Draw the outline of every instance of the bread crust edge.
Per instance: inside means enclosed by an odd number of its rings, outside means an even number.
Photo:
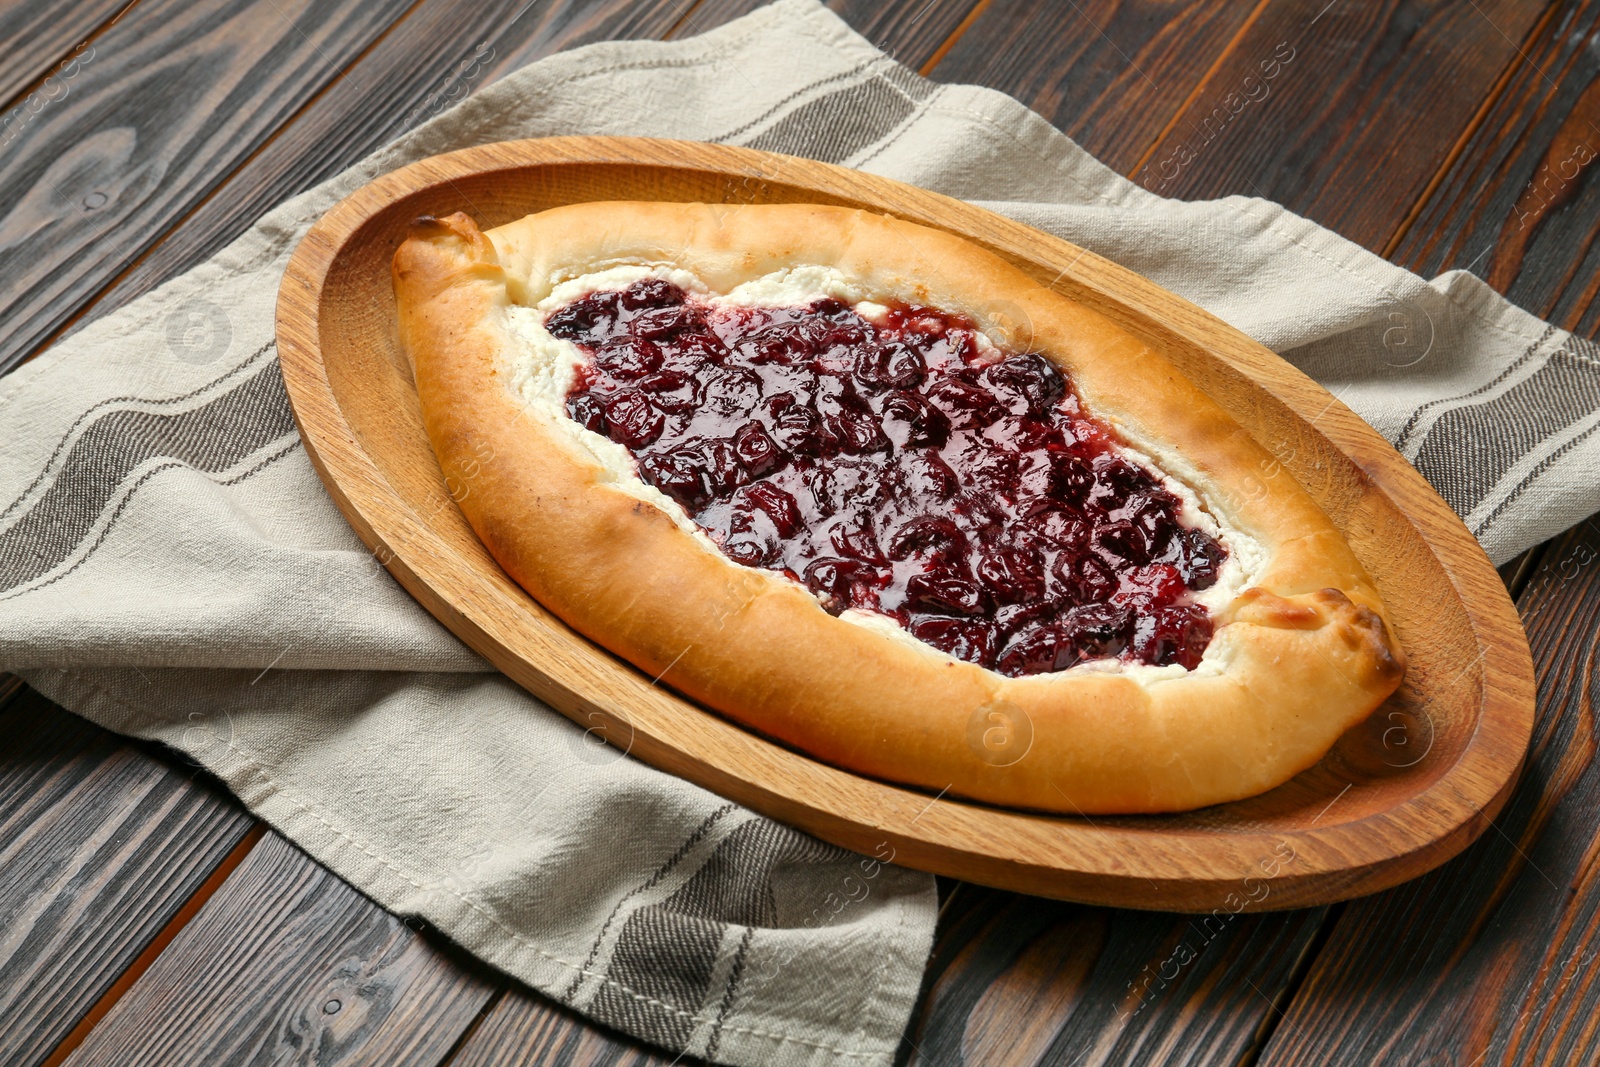
[[[998,257],[953,235],[870,213],[816,205],[730,206],[646,202],[571,204],[484,233],[464,214],[418,220],[393,258],[401,340],[413,368],[425,426],[444,473],[466,487],[459,506],[491,554],[523,588],[581,633],[702,704],[824,761],[866,775],[1009,807],[1079,814],[1176,812],[1259,794],[1315,764],[1345,730],[1367,717],[1400,683],[1405,664],[1376,589],[1336,527],[1287,473],[1263,486],[1256,472],[1274,467],[1269,453],[1158,352],[1098,313],[1046,289]],[[1226,669],[1157,680],[1077,670],[1016,680],[828,615],[804,589],[780,575],[739,566],[682,529],[663,511],[616,488],[598,465],[572,448],[562,429],[520,404],[509,385],[507,308],[538,299],[555,273],[633,260],[676,262],[719,291],[794,263],[835,266],[878,291],[968,314],[1006,341],[1025,323],[1031,345],[1062,364],[1090,409],[1156,456],[1185,463],[1184,482],[1268,553],[1250,586],[1217,615],[1213,649]]]

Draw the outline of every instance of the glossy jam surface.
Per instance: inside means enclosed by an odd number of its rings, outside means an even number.
[[[1087,414],[1057,366],[1042,356],[981,350],[970,322],[925,307],[899,306],[874,323],[834,299],[791,308],[750,308],[703,304],[668,282],[648,278],[620,291],[597,292],[553,311],[544,324],[552,335],[574,342],[585,356],[565,404],[572,419],[629,449],[642,479],[670,495],[735,562],[782,571],[804,584],[834,615],[852,607],[888,614],[916,637],[958,658],[1013,676],[1057,671],[1094,658],[1193,668],[1213,634],[1209,615],[1190,595],[1214,584],[1227,552],[1214,538],[1179,521],[1180,502],[1156,477],[1122,455],[1109,431]]]

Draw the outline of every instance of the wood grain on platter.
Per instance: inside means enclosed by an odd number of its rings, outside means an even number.
[[[637,139],[572,137],[485,145],[425,160],[374,180],[328,212],[298,247],[279,291],[279,357],[308,451],[349,522],[403,585],[455,633],[542,700],[645,761],[830,841],[912,866],[1004,888],[1093,903],[1202,912],[1300,907],[1369,893],[1423,873],[1459,852],[1489,825],[1516,780],[1533,723],[1533,682],[1527,644],[1502,582],[1455,515],[1380,436],[1315,383],[1239,332],[1145,279],[1061,240],[960,202],[882,178],[808,161],[722,146]],[[1258,475],[1262,491],[1277,476],[1303,484],[1343,530],[1384,595],[1411,666],[1401,690],[1312,769],[1263,796],[1180,815],[1087,819],[1000,810],[864,779],[769,742],[684,699],[572,631],[514,584],[485,551],[453,502],[473,486],[445,483],[423,431],[414,390],[396,339],[388,263],[411,218],[465,210],[486,228],[562,203],[604,199],[830,203],[872,209],[965,235],[1064,294],[1102,311],[1165,353],[1278,458]]]

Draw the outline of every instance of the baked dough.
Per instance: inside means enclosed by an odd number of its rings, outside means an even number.
[[[1105,317],[1038,284],[1002,259],[956,236],[870,213],[817,205],[732,206],[619,201],[562,206],[482,233],[467,215],[418,219],[393,260],[402,344],[412,363],[426,428],[446,477],[468,487],[459,504],[486,547],[516,581],[574,628],[676,689],[759,732],[854,772],[999,805],[1079,814],[1171,812],[1247,797],[1274,787],[1317,762],[1345,730],[1367,717],[1400,683],[1404,663],[1373,584],[1332,522],[1286,473],[1277,473],[1269,454],[1163,356]],[[799,266],[829,268],[871,299],[919,304],[966,316],[1001,348],[1039,350],[1065,369],[1083,403],[1192,498],[1248,554],[1248,585],[1212,611],[1216,632],[1195,670],[1098,663],[1016,679],[955,659],[896,630],[830,615],[803,586],[777,572],[737,565],[627,471],[599,458],[570,417],[526,401],[524,340],[513,329],[514,308],[539,304],[562,282],[630,264],[685,271],[716,295]]]

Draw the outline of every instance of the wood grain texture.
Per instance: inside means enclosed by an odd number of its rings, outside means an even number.
[[[536,20],[537,30],[524,36],[520,46],[507,48],[498,54],[488,70],[489,81],[554,52],[594,42],[613,40],[661,39],[694,33],[684,27],[697,5],[693,0],[634,0],[628,3],[609,0],[558,0],[554,3],[533,5],[523,17]]]
[[[442,1060],[493,992],[494,980],[469,970],[275,835],[269,833],[67,1060],[73,1067],[122,1065],[309,1064],[433,1064]]]
[[[414,596],[521,684],[569,715],[630,733],[638,757],[838,844],[870,852],[888,842],[907,865],[1032,892],[1097,902],[1202,911],[1233,904],[1239,887],[1287,841],[1294,860],[1274,872],[1270,896],[1239,907],[1294,907],[1371,891],[1440,863],[1478,833],[1504,796],[1531,726],[1531,669],[1505,587],[1452,512],[1374,431],[1303,375],[1212,317],[1121,268],[1011,221],[931,193],[837,167],[716,146],[606,138],[562,138],[485,146],[427,160],[378,179],[329,213],[303,241],[280,289],[278,350],[309,453],[351,523]],[[395,344],[387,261],[412,218],[475,206],[487,227],[563,202],[601,198],[720,199],[747,189],[742,174],[778,174],[753,192],[756,198],[868,206],[964,234],[1068,295],[1102,311],[1162,351],[1275,453],[1340,527],[1379,586],[1410,659],[1408,681],[1387,709],[1344,738],[1318,767],[1263,797],[1175,817],[1090,821],[1006,813],[869,782],[771,745],[693,707],[573,634],[508,580],[449,502]],[[1430,709],[1440,728],[1426,760],[1400,762],[1384,739]]]
[[[43,341],[96,290],[183,214],[325,84],[340,77],[340,67],[366,46],[408,6],[407,0],[258,0],[232,7],[166,0],[138,4],[95,42],[96,58],[72,81],[73,92],[41,111],[0,156],[0,303],[8,327],[0,341],[0,370],[12,365]]]
[[[1249,18],[1253,3],[1175,4],[1156,0],[1082,0],[1071,4],[1052,0],[998,0],[986,8],[931,72],[938,82],[972,82],[1005,92],[1037,111],[1112,168],[1125,173],[1135,167],[1183,105],[1188,96]]]
[[[640,1044],[637,1040],[602,1028],[524,986],[513,985],[496,1003],[443,1067],[503,1067],[514,1064],[557,1064],[563,1067],[691,1067],[701,1062],[690,1057],[675,1058]]]
[[[829,7],[878,48],[907,67],[927,73],[945,49],[954,45],[986,6],[988,0],[913,0],[909,3],[883,3],[878,0],[828,0]]]
[[[6,754],[0,774],[0,1047],[0,1063],[33,1063],[53,1048],[158,933],[250,827],[253,820],[222,792],[146,751],[57,708],[37,694],[27,690],[0,709],[0,751]]]
[[[884,2],[880,0],[826,0],[827,6],[882,51],[913,70],[922,70],[962,29],[970,14],[982,5],[982,0],[912,0],[908,2]],[[684,17],[671,36],[678,37],[706,31],[765,5],[768,0],[701,0]]]
[[[1546,545],[1536,545],[1496,568],[1506,586],[1508,592],[1514,599],[1520,596],[1542,555]]]
[[[76,330],[211,257],[274,206],[351,166],[366,155],[465,99],[468,95],[515,68],[549,54],[595,40],[629,36],[658,37],[677,23],[683,5],[667,0],[636,4],[629,0],[529,5],[526,0],[497,0],[474,6],[468,18],[455,0],[423,0],[244,160],[219,160],[218,183],[148,250],[124,267],[105,291],[95,294],[87,287],[76,294],[81,306],[66,333]]]
[[[1232,1065],[1244,1062],[1263,1027],[1274,1019],[1273,997],[1291,983],[1310,950],[1327,910],[1323,908],[1213,919],[1070,905],[990,890],[964,888],[942,923],[928,975],[929,992],[907,1039],[908,1062],[919,1067],[954,1064],[1066,1064],[1089,1067],[1111,1064]]]
[[[1456,860],[1420,880],[1348,905],[1260,1062],[1266,1067],[1338,1063],[1491,1064],[1574,1064],[1600,1061],[1600,984],[1594,981],[1600,950],[1600,772],[1595,760],[1595,715],[1600,696],[1600,628],[1600,525],[1592,520],[1552,543],[1520,602],[1539,669],[1539,717],[1525,780],[1487,835]]]
[[[728,7],[686,22],[687,4],[672,0],[607,0],[528,5],[525,0],[498,0],[475,7],[467,19],[453,0],[422,0],[183,216],[147,250],[122,267],[112,282],[97,292],[92,282],[60,298],[63,305],[73,305],[68,325],[53,337],[65,336],[211,257],[278,203],[330,177],[512,70],[558,51],[599,40],[660,37],[705,29],[745,11]],[[843,15],[885,47],[907,49],[913,58],[949,26],[962,5],[934,0],[920,17],[908,17],[899,6],[835,0]]]
[[[1600,144],[1600,2],[1564,4],[1527,48],[1506,88],[1392,253],[1398,261],[1426,276],[1457,268],[1471,270],[1519,305],[1566,328],[1593,337],[1600,328],[1600,284],[1595,280],[1600,269],[1600,183],[1594,180]]]
[[[13,137],[42,108],[70,93],[77,70],[69,63],[75,54],[80,62],[92,52],[84,48],[103,26],[129,5],[130,0],[86,0],[68,5],[52,5],[14,2],[0,5],[0,54],[7,58],[0,70],[0,107],[6,110],[0,122],[0,146],[9,144]]]
[[[1447,161],[1550,4],[1515,0],[1384,0],[1359,4],[1296,0],[1267,4],[1208,75],[1149,159],[1133,173],[1134,180],[1160,195],[1196,199],[1239,193],[1274,200],[1380,253]]]

